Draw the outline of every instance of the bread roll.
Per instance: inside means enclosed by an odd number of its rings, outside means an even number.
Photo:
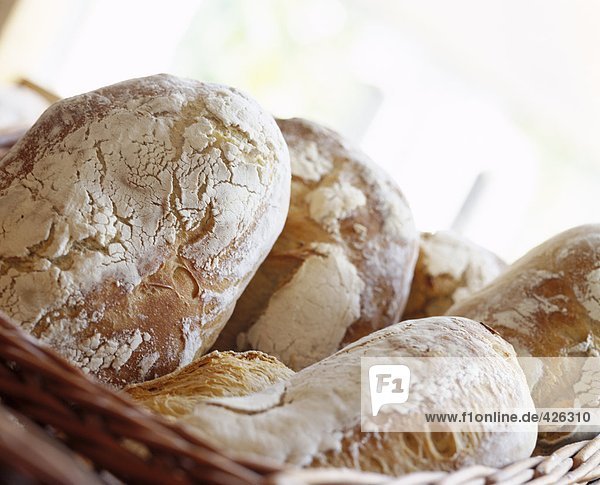
[[[0,163],[0,309],[76,365],[104,381],[120,386],[163,375],[192,361],[195,355],[208,350],[233,310],[234,303],[274,243],[283,226],[289,203],[290,178],[289,153],[276,122],[251,99],[231,88],[163,75],[127,81],[53,104]]]
[[[412,319],[439,315],[443,315],[449,307],[485,286],[496,277],[505,269],[506,265],[498,256],[461,236],[450,231],[441,231],[434,233],[421,233],[419,255],[416,265],[409,298],[402,319]]]
[[[417,357],[463,357],[457,382],[433,378],[424,385],[411,387],[410,392],[416,407],[411,410],[421,415],[434,403],[453,409],[470,407],[489,411],[493,406],[534,410],[522,370],[518,365],[512,347],[497,335],[478,323],[466,319],[447,317],[434,317],[428,319],[403,322],[378,331],[350,345],[331,356],[260,392],[237,398],[218,398],[196,404],[192,412],[178,418],[178,423],[230,452],[268,457],[273,460],[301,466],[325,466],[346,467],[397,475],[419,470],[449,470],[470,464],[499,466],[529,456],[535,443],[536,432],[451,432],[443,433],[415,432],[389,433],[361,432],[361,358],[394,356]],[[473,357],[495,357],[490,359]]]
[[[519,355],[544,357],[559,356],[598,356],[600,348],[597,344],[600,334],[600,224],[577,227],[559,234],[532,250],[509,267],[503,274],[482,290],[459,302],[448,310],[446,314],[462,316],[482,321],[493,328],[512,344]]]
[[[275,356],[294,370],[301,369],[333,353],[344,345],[399,320],[407,298],[417,253],[418,237],[407,202],[394,182],[385,174],[376,168],[366,156],[333,131],[302,119],[278,120],[290,151],[292,170],[292,190],[290,210],[285,227],[275,246],[238,302],[235,311],[216,344],[216,349],[257,349]]]
[[[171,374],[124,389],[132,398],[145,407],[170,418],[177,418],[190,414],[198,403],[211,397],[241,396],[260,391],[278,382],[286,380],[295,373],[273,357],[258,351],[251,351],[240,353],[229,351],[225,352],[213,351]]]
[[[450,308],[448,314],[468,317],[486,323],[512,343],[519,356],[552,357],[599,357],[600,351],[600,224],[577,227],[557,235],[531,251],[512,265],[498,278],[485,288]],[[531,373],[531,383],[535,402],[542,407],[570,407],[574,404],[572,383],[565,379],[561,374],[574,371],[563,367],[554,369],[546,367],[540,375]],[[552,434],[544,434],[543,440],[548,446],[575,438]],[[600,407],[600,395],[596,395],[592,402],[580,403],[581,407]],[[573,365],[580,365],[580,361],[572,360]]]

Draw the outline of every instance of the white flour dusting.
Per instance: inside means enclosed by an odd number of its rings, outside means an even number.
[[[313,249],[318,253],[306,259],[290,281],[273,294],[265,311],[248,332],[246,338],[250,348],[260,349],[280,359],[294,370],[303,368],[335,352],[338,348],[348,328],[360,315],[361,294],[365,286],[355,268],[345,255],[342,249],[334,245],[324,244],[314,244]]]
[[[287,149],[273,119],[248,98],[233,89],[163,75],[130,81],[57,103],[46,112],[30,133],[4,158],[0,170],[0,308],[88,372],[111,366],[117,369],[126,363],[144,339],[134,331],[104,333],[102,325],[93,339],[81,340],[76,335],[96,323],[83,312],[74,318],[52,319],[57,310],[87,303],[86,295],[110,281],[130,294],[165,262],[165,254],[181,253],[196,271],[224,286],[231,285],[237,289],[222,298],[215,296],[211,302],[213,314],[226,313],[241,290],[238,285],[267,253],[283,225],[289,197],[289,171]],[[189,363],[199,342],[198,319],[183,322],[186,344],[180,363]],[[33,165],[27,166],[20,150],[40,144]],[[233,244],[239,248],[230,265],[214,264]],[[149,356],[142,361],[140,372],[145,375],[157,359]],[[186,241],[183,230],[202,233],[201,239]]]

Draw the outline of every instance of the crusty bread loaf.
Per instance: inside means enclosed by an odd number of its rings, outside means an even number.
[[[597,356],[600,350],[597,341],[600,337],[600,224],[581,226],[561,233],[532,250],[509,267],[503,274],[482,290],[459,302],[448,310],[446,314],[463,316],[484,322],[493,328],[512,344],[519,355],[547,357],[556,356]]]
[[[198,403],[192,411],[178,419],[178,423],[230,452],[266,456],[273,460],[303,466],[341,466],[398,475],[417,470],[441,469],[447,470],[474,463],[498,466],[529,456],[535,443],[535,427],[525,432],[492,432],[470,431],[437,433],[423,432],[384,433],[361,432],[361,358],[366,357],[461,357],[457,380],[432,379],[425,384],[411,387],[410,416],[416,416],[431,408],[431,403],[437,403],[445,409],[481,409],[487,411],[501,407],[533,410],[530,394],[522,371],[518,365],[512,347],[497,335],[478,323],[466,319],[446,317],[433,318],[403,322],[378,331],[348,346],[331,356],[260,392],[241,397],[217,398]]]
[[[230,351],[224,352],[214,351],[198,359],[184,367],[168,375],[129,387],[125,390],[132,398],[145,407],[170,418],[177,418],[190,414],[198,403],[212,397],[241,396],[260,391],[278,382],[286,380],[295,373],[273,357],[258,351],[251,351],[240,353]]]
[[[508,268],[504,273],[485,288],[450,308],[448,314],[468,317],[485,323],[493,328],[512,344],[520,356],[550,357],[599,357],[600,351],[600,224],[577,227],[557,235],[531,251]],[[570,407],[574,404],[569,399],[573,392],[572,384],[560,375],[568,369],[546,367],[541,375],[537,372],[531,376],[535,378],[531,383],[534,400],[542,407]],[[542,444],[553,445],[573,438],[548,433],[543,435]],[[598,407],[600,396],[596,395],[594,402],[580,403],[581,407]]]
[[[258,349],[277,357],[294,370],[301,369],[330,355],[344,345],[399,320],[407,299],[417,253],[418,235],[407,203],[397,186],[387,175],[376,168],[365,155],[333,131],[302,119],[278,120],[278,124],[290,149],[292,169],[292,189],[290,209],[285,227],[273,249],[240,299],[230,320],[217,341],[216,349]]]
[[[231,314],[234,303],[282,230],[289,203],[290,171],[288,150],[274,119],[249,98],[234,89],[161,75],[127,81],[53,104],[0,163],[0,308],[29,331],[87,372],[116,385],[129,384],[165,374],[192,361],[195,355],[208,349]]]
[[[443,315],[449,307],[485,286],[501,273],[506,267],[505,263],[497,256],[490,251],[477,245],[456,233],[449,231],[439,231],[435,233],[421,233],[419,255],[416,265],[409,298],[402,319],[413,319],[439,315]]]

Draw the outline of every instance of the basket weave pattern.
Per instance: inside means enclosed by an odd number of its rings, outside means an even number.
[[[258,483],[263,475],[275,472],[278,468],[255,462],[235,460],[179,428],[134,405],[130,400],[93,381],[50,350],[40,346],[0,314],[0,397],[5,405],[43,426],[53,428],[55,438],[63,440],[68,447],[90,460],[98,470],[106,470],[126,482],[167,483]],[[27,448],[21,452],[27,456]]]
[[[97,383],[50,350],[42,347],[0,313],[0,464],[42,483],[96,484],[106,481],[100,472],[106,472],[127,483],[148,483],[275,484],[432,484],[483,484],[487,483],[522,484],[586,483],[600,477],[600,438],[567,445],[548,457],[533,457],[510,465],[502,469],[479,466],[465,468],[452,473],[440,472],[424,472],[393,478],[377,474],[333,469],[294,469],[233,456],[212,446],[178,426],[151,414],[117,393]],[[16,424],[7,410],[13,415],[17,413],[20,425]]]

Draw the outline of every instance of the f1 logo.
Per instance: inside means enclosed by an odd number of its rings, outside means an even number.
[[[400,404],[406,402],[408,398],[411,373],[409,368],[405,365],[397,364],[392,364],[388,365],[374,365],[369,368],[369,382],[371,401],[372,417],[377,416],[382,406],[389,404]]]

